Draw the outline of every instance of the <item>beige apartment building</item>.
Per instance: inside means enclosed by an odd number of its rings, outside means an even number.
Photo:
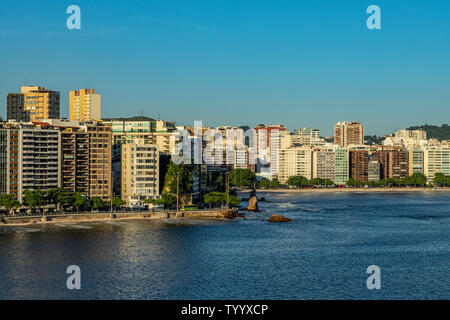
[[[112,175],[112,140],[111,127],[103,125],[99,122],[81,122],[74,120],[42,120],[41,127],[49,126],[59,130],[61,138],[60,149],[61,159],[61,186],[65,189],[72,192],[80,192],[89,197],[98,197],[108,201],[113,194]]]
[[[279,153],[279,171],[278,178],[281,183],[286,183],[290,176],[302,176],[308,179],[312,179],[312,151],[310,148],[302,147],[293,147],[295,148],[281,149]]]
[[[81,89],[76,91],[70,91],[69,98],[70,107],[69,114],[69,120],[90,121],[94,120],[99,121],[101,120],[101,95],[95,93],[95,89]]]
[[[49,90],[43,87],[37,86],[23,86],[21,89],[21,93],[7,93],[7,120],[14,120],[20,122],[39,121],[42,119],[56,119],[60,117],[60,92]]]
[[[334,143],[342,147],[346,147],[350,145],[364,145],[364,126],[359,122],[337,122],[334,127]]]
[[[122,144],[122,180],[121,184],[122,192],[122,199],[126,202],[128,206],[136,206],[143,207],[145,199],[155,198],[159,197],[159,154],[158,147],[152,144],[136,143]]]

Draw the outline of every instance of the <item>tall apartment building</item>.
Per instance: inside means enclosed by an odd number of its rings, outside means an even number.
[[[350,178],[357,180],[364,181],[368,181],[368,173],[369,155],[369,151],[365,150],[351,150],[349,153],[349,164]]]
[[[312,151],[310,148],[298,147],[283,149],[280,150],[279,171],[278,178],[281,183],[286,183],[290,176],[302,176],[308,179],[312,179]]]
[[[81,122],[74,120],[44,120],[36,125],[43,127],[52,127],[59,130],[61,135],[60,152],[62,157],[61,170],[61,186],[65,189],[72,192],[80,192],[90,197],[100,197],[105,200],[109,200],[113,193],[112,172],[112,135],[110,126],[106,126],[98,122]]]
[[[349,178],[349,153],[347,149],[343,148],[316,148],[313,152],[313,172],[312,177],[314,178],[329,179],[338,185],[344,185]]]
[[[7,93],[7,119],[21,122],[38,121],[42,119],[56,119],[60,117],[60,93],[56,91],[52,91],[39,86],[23,86],[21,89],[21,93]]]
[[[257,174],[266,177],[270,179],[279,177],[279,152],[281,145],[281,136],[287,133],[285,126],[281,124],[273,125],[268,125],[260,124],[254,129],[255,137],[256,157],[259,164],[256,165],[257,169]]]
[[[441,173],[447,176],[450,176],[450,146],[446,145],[436,146],[426,147],[424,150],[424,175],[428,177],[428,181],[432,181],[434,178],[436,173]]]
[[[315,149],[313,152],[313,171],[312,178],[328,179],[334,182],[335,174],[335,154],[334,150],[330,149]]]
[[[82,89],[75,91],[70,91],[69,98],[70,107],[69,114],[69,120],[88,121],[93,121],[91,120],[100,121],[101,119],[101,95],[95,93],[95,89]]]
[[[85,129],[78,127],[69,127],[61,130],[61,142],[62,164],[62,187],[71,192],[79,192],[85,195],[89,195],[89,187],[90,183],[89,178],[89,137]]]
[[[89,191],[88,196],[93,197],[97,196],[106,199],[110,198],[113,194],[112,171],[112,147],[111,128],[103,125],[87,125],[86,128],[89,140]]]
[[[381,166],[380,162],[377,158],[373,156],[369,156],[368,169],[368,181],[380,181],[381,175]]]
[[[422,149],[416,148],[412,148],[410,149],[409,150],[409,175],[411,175],[414,173],[424,173],[424,152]]]
[[[15,123],[6,123],[0,130],[0,148],[2,152],[0,159],[0,193],[11,193],[15,195],[19,201],[23,201],[23,194],[25,190],[36,190],[34,189],[46,190],[60,186],[60,155],[59,151],[60,135],[58,130],[36,128],[32,126]]]
[[[409,152],[406,150],[381,150],[373,152],[373,156],[378,159],[380,163],[381,175],[381,179],[391,178],[393,179],[400,180],[404,178],[409,175]]]
[[[337,122],[334,127],[334,143],[340,145],[341,147],[345,147],[351,145],[364,145],[364,126],[359,122]]]
[[[139,144],[131,143],[131,144],[122,144],[122,198],[130,206],[144,206],[144,199],[155,198],[159,197],[159,152],[157,146],[149,144]]]
[[[334,159],[334,168],[335,170],[333,182],[338,185],[345,185],[346,183],[349,179],[349,150],[344,148],[337,148],[333,151],[335,152]]]

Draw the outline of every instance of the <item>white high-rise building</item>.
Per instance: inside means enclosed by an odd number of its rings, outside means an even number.
[[[428,177],[428,181],[432,181],[436,173],[441,173],[447,176],[450,176],[450,146],[441,145],[443,146],[436,146],[426,147],[424,150],[424,174]]]

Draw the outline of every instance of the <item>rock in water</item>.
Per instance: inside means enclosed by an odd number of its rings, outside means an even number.
[[[282,215],[272,215],[268,220],[268,222],[288,222],[293,221],[289,218],[285,217]]]
[[[249,205],[246,210],[249,211],[259,211],[258,206],[258,200],[256,195],[254,195],[250,197],[249,201]]]

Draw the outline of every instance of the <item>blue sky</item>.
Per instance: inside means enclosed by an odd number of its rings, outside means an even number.
[[[325,134],[331,134],[334,122],[342,120],[356,120],[364,122],[367,134],[383,134],[415,124],[440,124],[450,122],[450,1],[401,0],[379,1],[346,0],[272,1],[220,0],[198,1],[116,1],[37,1],[3,0],[0,4],[0,115],[6,115],[6,92],[17,92],[25,83],[41,85],[61,92],[61,110],[63,116],[68,116],[68,90],[89,87],[102,94],[103,117],[140,115],[142,109],[145,115],[176,121],[181,124],[192,124],[194,120],[203,120],[206,125],[255,125],[259,123],[284,123],[289,129],[304,126],[318,127]],[[72,4],[81,6],[82,30],[67,30],[66,25],[66,7]],[[368,30],[366,26],[366,8],[373,3],[381,7],[382,30]]]

